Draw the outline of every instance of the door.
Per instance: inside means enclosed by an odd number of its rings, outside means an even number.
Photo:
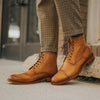
[[[36,13],[36,0],[3,0],[3,15],[2,32],[2,57],[5,58],[19,60],[23,60],[30,55],[31,55],[35,53],[39,53],[40,51],[39,32],[38,34],[38,21]]]

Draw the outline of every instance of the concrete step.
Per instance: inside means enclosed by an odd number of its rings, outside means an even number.
[[[81,76],[91,77],[100,78],[100,57],[95,57],[95,60],[92,62],[94,63],[92,63],[88,66],[86,66],[83,70],[80,75]],[[35,54],[27,58],[24,62],[23,66],[23,70],[27,71],[30,67],[31,66],[36,62],[39,56],[37,55],[39,54]],[[58,65],[58,70],[60,68],[63,62],[65,56],[63,55],[58,55],[57,63]]]

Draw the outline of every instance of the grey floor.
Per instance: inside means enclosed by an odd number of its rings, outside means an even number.
[[[58,86],[54,86],[49,83],[51,82],[43,82],[35,84],[27,85],[15,85],[7,83],[7,81],[6,81],[9,75],[15,73],[21,73],[22,71],[22,62],[6,60],[2,59],[0,59],[0,100],[100,100],[100,84],[97,84],[79,81],[74,80],[64,85]]]

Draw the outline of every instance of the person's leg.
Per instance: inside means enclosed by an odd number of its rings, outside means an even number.
[[[40,37],[41,48],[41,52],[57,52],[58,46],[58,17],[55,5],[54,0],[37,0],[37,13],[39,21],[39,25]]]
[[[57,10],[61,19],[62,24],[63,28],[64,35],[69,37],[69,46],[67,54],[66,52],[66,56],[65,58],[62,66],[58,72],[52,77],[52,84],[54,85],[58,85],[66,83],[71,80],[78,76],[82,70],[86,65],[91,63],[94,59],[94,56],[87,44],[86,45],[85,39],[83,33],[82,21],[80,15],[80,11],[79,0],[55,0],[55,3],[57,7]]]
[[[56,4],[57,11],[61,20],[63,31],[64,35],[67,36],[74,36],[80,34],[84,33],[83,32],[82,19],[81,20],[80,9],[79,0],[54,0],[55,2],[55,6]]]
[[[57,68],[57,50],[58,44],[57,46],[58,38],[58,18],[54,2],[54,0],[37,0],[37,14],[39,19],[40,27],[39,26],[40,30],[40,36],[41,48],[41,52],[38,60],[27,72],[20,74],[15,74],[10,76],[8,80],[10,83],[19,84],[30,84],[46,80],[46,81],[50,81],[52,76],[58,71]]]

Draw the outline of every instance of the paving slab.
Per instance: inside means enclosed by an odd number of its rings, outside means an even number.
[[[42,82],[34,84],[26,85],[16,85],[10,84],[6,81],[9,75],[13,74],[18,73],[24,72],[23,67],[23,62],[16,61],[10,60],[0,59],[0,100],[100,100],[100,84],[96,84],[74,80],[71,81],[66,84],[58,86],[54,86],[49,82]]]

